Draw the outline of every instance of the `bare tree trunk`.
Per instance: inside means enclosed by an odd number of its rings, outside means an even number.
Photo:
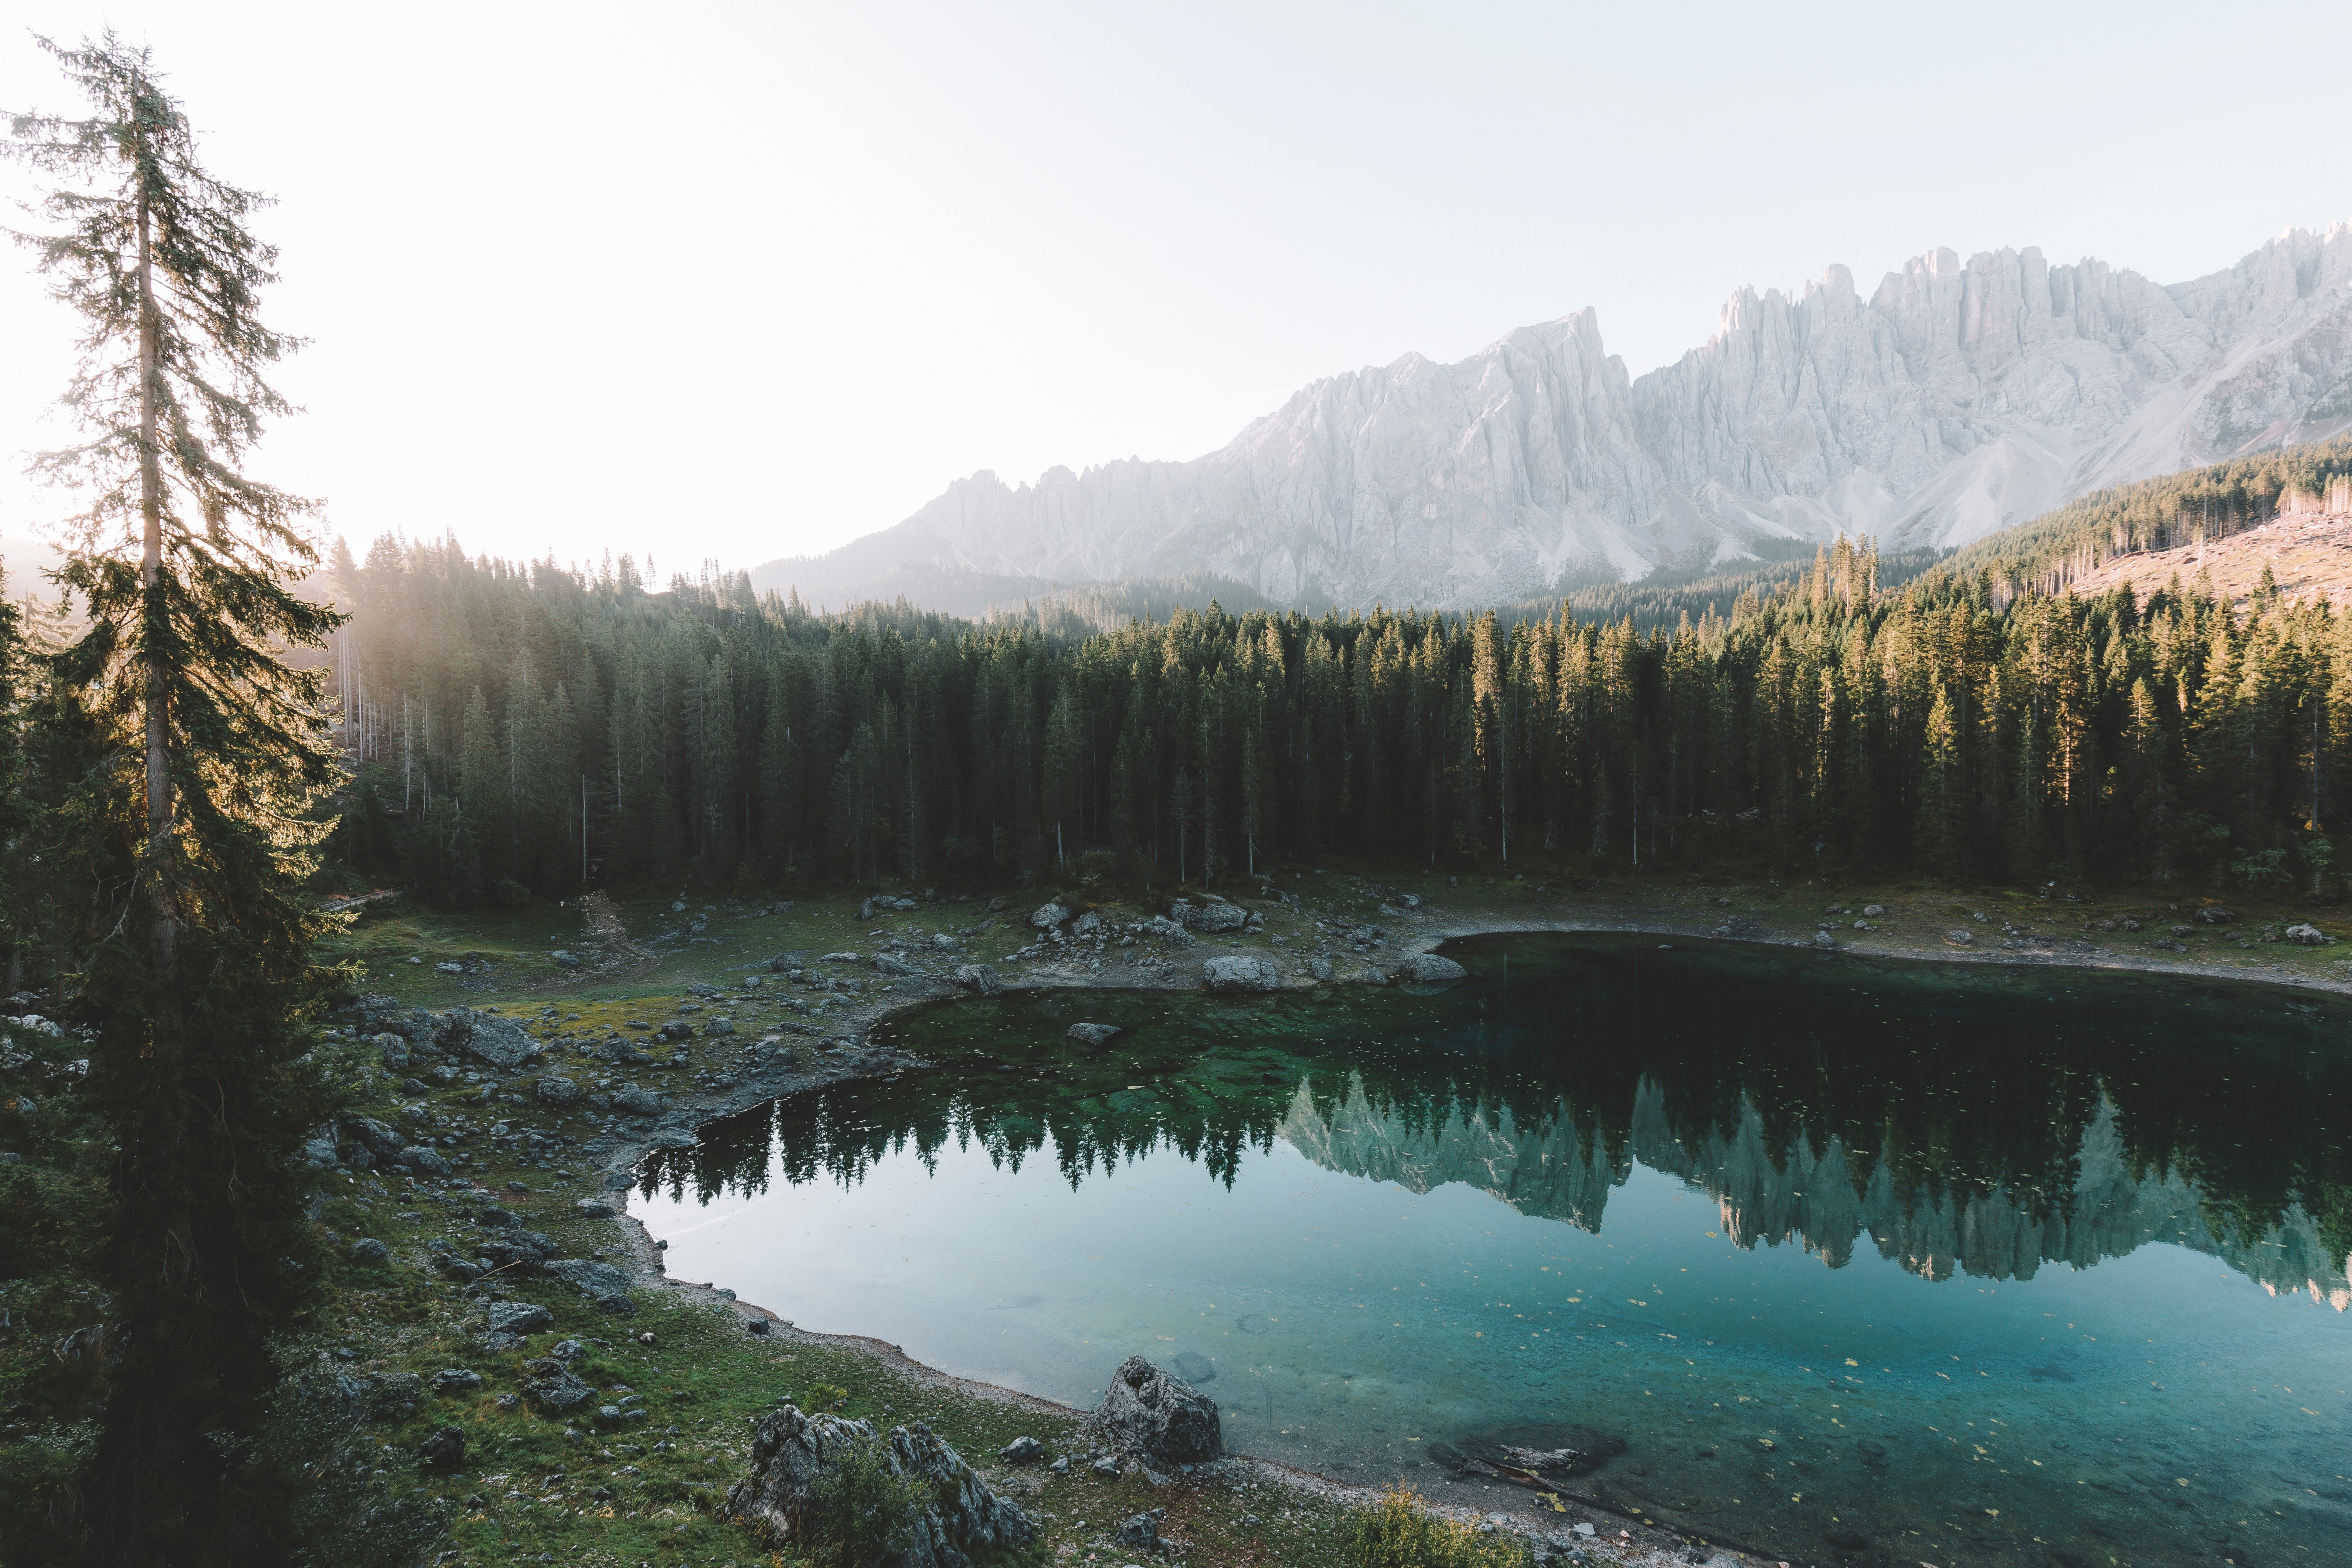
[[[177,1033],[176,910],[166,874],[173,805],[169,765],[168,694],[159,662],[160,626],[164,616],[161,511],[163,504],[156,387],[160,327],[153,287],[151,212],[142,170],[139,177],[136,210],[140,332],[141,496],[142,521],[142,589],[145,746],[145,792],[149,867],[145,888],[152,914],[151,965],[157,986],[154,1015],[159,1051],[175,1048]],[[140,158],[143,166],[146,138],[141,112],[142,85],[133,79],[131,112]]]

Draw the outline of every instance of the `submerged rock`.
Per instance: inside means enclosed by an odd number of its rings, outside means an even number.
[[[1623,1438],[1580,1424],[1514,1423],[1463,1438],[1457,1445],[1431,1444],[1428,1457],[1455,1475],[1503,1479],[1528,1486],[1549,1487],[1592,1472],[1627,1450]]]
[[[726,1512],[780,1548],[804,1539],[818,1482],[825,1470],[859,1446],[880,1443],[885,1465],[894,1474],[915,1479],[931,1500],[899,1549],[887,1560],[891,1568],[966,1568],[975,1554],[1024,1550],[1035,1540],[1035,1526],[1020,1508],[994,1493],[953,1449],[919,1421],[877,1438],[870,1423],[824,1415],[806,1415],[789,1404],[760,1422],[755,1434],[751,1473],[729,1490]]]
[[[1066,1032],[1066,1037],[1076,1044],[1089,1047],[1098,1047],[1106,1045],[1123,1032],[1119,1026],[1101,1023],[1081,1022],[1071,1026]]]
[[[1132,1356],[1119,1366],[1102,1405],[1088,1417],[1087,1427],[1115,1446],[1168,1464],[1204,1463],[1222,1455],[1222,1423],[1217,1405],[1185,1381],[1159,1368],[1141,1356]]]

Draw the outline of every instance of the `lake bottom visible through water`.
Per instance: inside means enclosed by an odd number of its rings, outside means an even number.
[[[2327,1294],[2327,1247],[2299,1194],[2266,1226],[2217,1237],[2202,1218],[2218,1198],[2179,1173],[2196,1142],[2242,1129],[2168,1125],[2171,1169],[2148,1162],[2156,1107],[2031,1041],[1974,1076],[1912,1068],[1841,1098],[1805,1085],[1843,1018],[1814,972],[1776,978],[1782,1005],[1742,1010],[1754,1038],[1733,1073],[1648,1036],[1642,1049],[1583,1044],[1592,1023],[1637,1024],[1661,1003],[1612,950],[1510,948],[1450,993],[1307,1009],[1126,997],[1130,1036],[1105,1059],[1068,1054],[1058,1004],[939,1009],[910,1023],[908,1044],[951,1065],[913,1085],[859,1085],[714,1126],[702,1151],[676,1152],[638,1209],[680,1274],[714,1279],[813,1330],[875,1335],[941,1369],[1088,1407],[1120,1359],[1142,1352],[1220,1402],[1228,1447],[1375,1486],[1395,1479],[1496,1508],[1574,1497],[1699,1536],[1814,1563],[2111,1564],[2352,1563],[2352,1325]],[[1940,1058],[1941,1016],[1908,1043],[1874,1002],[1874,1048],[1906,1060]],[[1924,1180],[1908,1149],[1941,1125],[1943,1173]],[[1575,1453],[1511,1482],[1512,1456]],[[2116,1072],[2154,1073],[2147,1051],[2126,1039]],[[2273,1041],[2231,1079],[2282,1070]],[[2303,1161],[2341,1170],[2325,1132]]]

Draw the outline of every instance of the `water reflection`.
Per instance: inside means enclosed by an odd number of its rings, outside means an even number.
[[[1855,962],[1768,949],[1658,950],[1654,941],[1488,939],[1458,946],[1474,979],[1435,996],[1363,991],[1235,1004],[1124,994],[974,999],[899,1023],[899,1042],[943,1063],[941,1072],[789,1100],[707,1128],[699,1146],[658,1154],[644,1171],[645,1190],[709,1197],[821,1180],[854,1185],[880,1160],[975,1145],[1012,1172],[1046,1150],[1073,1187],[1157,1149],[1171,1149],[1230,1185],[1248,1152],[1284,1142],[1327,1168],[1423,1192],[1454,1182],[1491,1194],[1523,1213],[1601,1232],[1610,1196],[1639,1164],[1683,1177],[1719,1203],[1725,1232],[1743,1247],[1800,1245],[1840,1268],[1864,1245],[1926,1279],[2030,1279],[2047,1263],[2084,1268],[2158,1240],[2214,1256],[2268,1288],[2352,1307],[2352,1177],[2343,1132],[2352,1099],[2345,1006],[2251,986]],[[1089,1055],[1062,1037],[1081,1016],[1127,1027],[1108,1050]]]

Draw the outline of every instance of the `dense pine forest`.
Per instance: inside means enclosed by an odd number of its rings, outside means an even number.
[[[336,839],[349,869],[451,901],[522,901],[593,885],[784,889],[826,880],[949,882],[1065,875],[1074,864],[1161,884],[1235,885],[1273,868],[1339,854],[1423,867],[1579,873],[1705,865],[2028,881],[2093,876],[2328,890],[2332,824],[2352,725],[2333,695],[2352,652],[2342,619],[2324,603],[2224,605],[2194,584],[2082,600],[2010,573],[1938,566],[1890,588],[1874,551],[1838,543],[1797,574],[1643,632],[1630,616],[1357,614],[1190,610],[1094,634],[1055,628],[1041,617],[981,625],[879,605],[826,616],[720,574],[654,590],[626,560],[592,572],[468,558],[456,544],[385,541],[332,563],[332,592],[353,616],[333,651],[347,746],[360,766]]]

